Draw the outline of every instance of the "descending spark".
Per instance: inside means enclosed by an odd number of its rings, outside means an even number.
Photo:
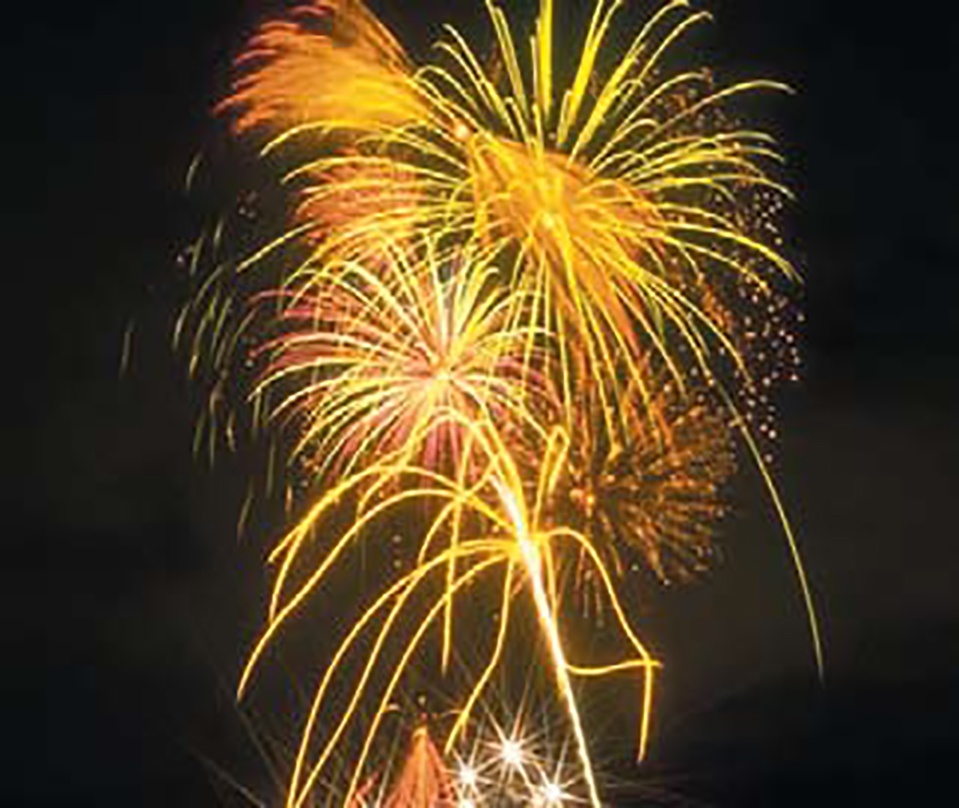
[[[353,624],[332,657],[315,694],[303,735],[291,784],[289,805],[299,808],[363,703],[372,698],[375,705],[349,792],[354,791],[391,699],[408,665],[421,646],[428,632],[470,583],[499,569],[500,608],[495,642],[447,738],[448,750],[459,740],[492,674],[502,664],[503,652],[514,620],[511,605],[516,584],[526,580],[550,652],[551,666],[566,703],[586,773],[592,769],[569,677],[603,676],[629,670],[642,671],[644,680],[640,720],[640,756],[646,749],[652,694],[652,672],[657,665],[631,628],[610,573],[586,535],[549,524],[546,506],[565,459],[566,445],[561,433],[553,433],[547,446],[536,497],[528,502],[521,473],[502,441],[488,425],[464,422],[463,427],[488,460],[474,483],[464,484],[423,467],[406,464],[383,465],[358,472],[325,495],[275,549],[273,559],[281,566],[274,586],[270,622],[254,648],[239,686],[243,692],[262,653],[283,626],[326,579],[350,546],[375,536],[375,520],[411,501],[436,502],[431,524],[420,545],[417,564],[382,593]],[[607,665],[580,665],[569,662],[559,639],[555,591],[556,557],[580,551],[591,565],[631,654],[620,662]],[[297,560],[306,552],[308,541],[348,490],[376,480],[353,524],[325,550],[321,564],[303,572],[305,579],[292,583]],[[329,702],[330,687],[367,634],[372,643],[350,685],[352,692],[318,754],[309,763],[310,747],[321,711]],[[371,676],[378,667],[386,672],[387,683],[374,698]],[[389,641],[402,637],[398,659],[387,663],[384,651]],[[439,595],[429,596],[430,585],[444,569],[445,587]],[[429,604],[425,616],[414,617],[417,598]],[[475,524],[478,538],[460,536],[466,523]],[[592,773],[586,775],[594,804],[599,804]],[[443,626],[444,632],[453,632],[451,620]],[[393,488],[389,483],[399,480],[406,482]]]
[[[504,505],[512,518],[526,574],[530,582],[539,619],[547,638],[550,653],[560,689],[566,704],[576,741],[579,755],[587,785],[591,804],[597,808],[601,805],[585,736],[569,674],[569,667],[559,634],[556,619],[545,589],[540,552],[529,537],[526,521],[519,505],[509,491],[497,484]],[[519,749],[514,749],[511,756],[515,757]]]

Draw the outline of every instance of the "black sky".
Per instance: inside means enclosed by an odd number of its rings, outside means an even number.
[[[953,98],[959,82],[959,16],[945,4],[884,5],[875,2],[718,0],[710,43],[721,76],[774,75],[800,90],[794,99],[769,105],[767,119],[789,153],[788,178],[798,194],[788,238],[806,279],[805,382],[785,395],[779,477],[798,529],[823,616],[829,679],[823,691],[815,685],[801,607],[781,539],[759,487],[746,481],[724,537],[726,560],[703,584],[650,599],[644,625],[667,666],[650,777],[687,796],[719,806],[924,805],[949,784],[959,741],[959,551],[956,527],[959,365],[959,166]],[[57,0],[6,10],[4,89],[7,467],[4,699],[4,806],[218,805],[202,756],[256,768],[228,695],[262,608],[261,544],[235,544],[234,520],[245,488],[242,458],[230,458],[211,472],[191,458],[192,394],[164,341],[179,294],[174,261],[193,224],[180,188],[189,159],[216,133],[208,108],[226,82],[229,59],[264,8],[253,0],[68,3]],[[477,3],[381,3],[373,3],[417,48],[425,45],[442,17],[468,25]],[[123,332],[132,317],[136,322],[132,368],[122,381],[117,372]]]

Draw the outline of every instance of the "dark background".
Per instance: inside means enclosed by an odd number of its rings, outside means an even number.
[[[218,805],[205,757],[220,762],[242,782],[260,783],[256,754],[228,695],[263,607],[262,541],[235,541],[235,518],[245,489],[243,457],[227,458],[212,471],[190,457],[195,398],[166,342],[172,313],[181,299],[174,261],[193,225],[180,189],[186,165],[215,129],[208,107],[225,86],[229,60],[263,7],[249,0],[66,3],[56,0],[6,8],[3,54],[5,347],[6,483],[2,759],[4,805]],[[795,99],[770,105],[768,120],[790,157],[788,176],[799,197],[789,225],[790,248],[806,276],[805,381],[784,398],[778,476],[798,529],[824,623],[827,687],[816,685],[801,606],[782,540],[757,482],[746,478],[724,537],[726,561],[704,583],[649,599],[643,628],[667,666],[650,767],[632,775],[641,782],[717,806],[922,805],[947,796],[959,742],[959,550],[956,546],[956,427],[959,180],[953,103],[959,72],[959,23],[948,5],[821,1],[720,0],[710,41],[721,78],[761,74],[781,78],[800,90]],[[468,25],[468,3],[373,3],[419,48],[436,29],[437,12]],[[119,379],[120,347],[130,320],[135,323],[130,371]]]

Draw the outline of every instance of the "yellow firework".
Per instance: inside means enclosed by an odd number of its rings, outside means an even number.
[[[285,89],[284,103],[294,107],[302,99],[295,127],[274,115],[271,148],[347,125],[353,137],[348,150],[331,141],[297,166],[288,177],[339,177],[314,191],[318,199],[369,194],[381,185],[386,160],[395,180],[383,204],[371,206],[317,244],[317,259],[344,252],[365,257],[386,232],[429,232],[446,237],[456,250],[466,240],[510,261],[512,286],[527,293],[516,298],[513,316],[555,331],[564,344],[560,364],[568,418],[572,424],[572,390],[578,380],[595,379],[610,403],[618,398],[624,373],[642,388],[645,353],[655,352],[682,383],[686,375],[685,350],[710,371],[714,349],[721,345],[738,358],[716,310],[724,285],[751,284],[762,290],[777,276],[794,277],[789,264],[764,241],[752,192],[788,193],[767,171],[778,158],[769,135],[733,125],[720,109],[739,94],[784,87],[770,81],[754,81],[716,89],[709,71],[674,68],[668,57],[681,37],[710,15],[692,11],[684,0],[666,3],[614,59],[606,55],[620,3],[599,0],[580,43],[573,71],[556,72],[552,1],[542,0],[526,59],[499,5],[487,2],[496,42],[491,58],[481,58],[453,28],[438,45],[440,61],[414,70],[379,24],[357,3],[344,4],[332,15],[359,38],[388,41],[371,61],[389,77],[382,93],[355,93],[349,115],[323,112],[323,105],[339,105],[337,82]],[[262,53],[262,61],[246,63],[239,91],[226,105],[243,107],[246,117],[269,119],[279,93],[270,77],[294,72],[293,52],[316,50],[315,76],[336,68],[328,47],[336,35],[289,23],[282,34],[298,45]],[[393,103],[375,99],[400,99],[408,114],[393,114]]]
[[[639,748],[643,755],[647,738],[655,662],[631,626],[602,557],[585,534],[553,523],[547,506],[565,465],[568,443],[561,430],[552,431],[543,448],[541,468],[531,488],[524,483],[525,474],[490,422],[463,419],[460,424],[474,447],[471,456],[481,464],[468,482],[395,457],[346,477],[316,502],[270,556],[278,566],[268,625],[255,646],[239,686],[242,694],[263,652],[283,626],[332,575],[350,549],[375,539],[378,521],[413,501],[430,504],[430,517],[412,570],[397,577],[349,628],[324,673],[307,720],[290,789],[289,805],[301,806],[362,706],[374,706],[349,792],[357,787],[382,721],[404,673],[433,630],[442,632],[444,648],[454,641],[453,603],[480,578],[493,580],[500,593],[494,643],[451,730],[447,743],[451,747],[464,730],[477,703],[503,658],[510,634],[515,634],[513,602],[518,588],[529,591],[559,691],[566,705],[593,804],[599,805],[587,747],[570,680],[636,670],[644,677]],[[558,558],[579,553],[596,577],[628,652],[625,658],[613,664],[597,665],[570,662],[561,636],[557,578]],[[360,673],[352,678],[341,714],[326,731],[320,750],[312,757],[310,752],[321,711],[327,706],[333,684],[355,654],[361,654]],[[363,488],[362,502],[349,527],[324,544],[319,565],[306,560],[346,494]],[[424,441],[429,427],[420,424],[411,440]],[[387,648],[401,648],[389,661]]]

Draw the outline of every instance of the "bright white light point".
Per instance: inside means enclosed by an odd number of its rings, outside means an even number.
[[[459,801],[457,808],[475,808],[475,804],[473,800],[467,798]]]
[[[505,740],[502,746],[501,755],[505,763],[514,767],[519,767],[522,762],[522,751],[520,746],[515,740]]]
[[[547,783],[542,791],[547,804],[551,806],[561,804],[563,797],[563,792],[559,785],[555,783]]]
[[[459,778],[462,784],[467,787],[472,787],[476,785],[477,781],[477,774],[475,770],[468,766],[463,766],[460,771]],[[462,808],[466,808],[467,805],[472,805],[470,801],[466,801],[461,804]]]

